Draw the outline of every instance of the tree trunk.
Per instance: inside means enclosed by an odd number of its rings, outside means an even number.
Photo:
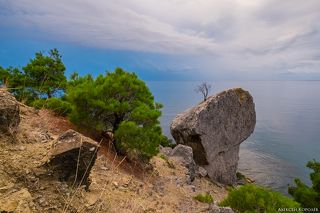
[[[123,120],[123,116],[117,115],[116,113],[115,118],[113,125],[113,134],[115,134],[115,132],[119,127],[119,126]],[[114,145],[115,149],[118,154],[122,155],[126,154],[125,153],[123,149],[122,151],[117,143],[116,139],[114,139]]]

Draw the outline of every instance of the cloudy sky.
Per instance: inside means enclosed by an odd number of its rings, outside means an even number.
[[[82,74],[89,73],[102,73],[106,70],[111,70],[119,66],[131,71],[136,71],[143,79],[150,80],[288,80],[296,79],[303,80],[320,80],[320,0],[153,0],[0,0],[0,65],[6,67],[10,65],[17,66],[24,66],[36,51],[45,51],[55,47],[60,50],[69,73],[75,70]]]

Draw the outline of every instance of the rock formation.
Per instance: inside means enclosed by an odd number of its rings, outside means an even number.
[[[179,144],[174,148],[170,154],[171,156],[180,157],[183,159],[183,163],[188,169],[188,173],[187,175],[190,182],[194,180],[195,179],[195,175],[196,165],[193,159],[193,152],[192,148],[181,144]]]
[[[240,88],[235,88],[220,93],[215,96],[211,96],[207,100],[177,116],[173,121],[171,125],[171,133],[177,144],[184,144],[192,147],[195,161],[199,165],[203,167],[207,170],[209,177],[216,181],[226,184],[232,184],[236,182],[236,173],[239,157],[239,147],[242,142],[248,138],[253,131],[255,126],[256,120],[255,108],[252,96],[246,91]]]
[[[179,158],[180,161],[182,165],[186,167],[188,170],[187,174],[188,183],[190,183],[195,179],[196,173],[196,166],[195,162],[193,158],[193,151],[191,147],[180,144],[176,145],[173,150],[171,147],[160,147],[160,153],[170,158],[172,157],[175,158]]]
[[[4,89],[0,89],[0,134],[12,135],[15,133],[20,122],[19,108],[19,104],[13,96],[8,92]]]
[[[73,130],[68,130],[60,136],[54,143],[52,148],[51,155],[50,159],[47,165],[53,172],[52,173],[57,176],[60,181],[75,182],[79,183],[80,185],[84,185],[88,188],[90,184],[89,176],[91,169],[95,162],[97,155],[98,144],[90,138],[85,137],[79,133]]]
[[[227,195],[227,190],[223,187],[211,183],[206,179],[200,179],[196,176],[194,181],[190,183],[191,170],[187,169],[187,165],[194,165],[191,148],[180,145],[174,149],[168,148],[163,148],[168,154],[173,152],[173,156],[154,156],[150,161],[151,172],[134,162],[126,161],[125,157],[114,154],[107,144],[103,144],[98,157],[96,152],[98,147],[96,142],[72,130],[73,126],[65,118],[56,116],[48,110],[36,110],[18,102],[20,117],[19,129],[14,135],[16,143],[7,143],[7,137],[0,133],[0,212],[33,213],[54,212],[162,212],[181,212],[190,213],[202,211],[211,212],[221,212],[222,206],[216,211],[217,207],[212,203],[209,209],[208,204],[197,201],[193,197],[199,194],[208,193],[213,196],[216,202],[222,201]],[[90,190],[86,190],[83,185],[88,187],[90,183]],[[2,99],[0,105],[8,100]],[[6,97],[13,98],[7,92]]]

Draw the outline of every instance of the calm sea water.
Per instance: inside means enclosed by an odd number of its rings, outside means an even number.
[[[255,180],[258,184],[266,186],[287,194],[287,185],[293,183],[294,178],[300,178],[309,184],[309,170],[304,166],[308,161],[313,159],[320,160],[320,81],[253,81],[231,82],[210,82],[213,86],[211,95],[229,88],[237,87],[241,87],[250,92],[253,96],[256,108],[257,117],[257,121],[254,133],[244,142],[241,145],[240,152],[239,171]],[[161,123],[164,133],[171,138],[169,127],[176,114],[184,111],[200,102],[202,97],[198,94],[194,92],[194,88],[201,82],[148,82],[149,87],[155,96],[156,100],[164,105],[161,119]]]

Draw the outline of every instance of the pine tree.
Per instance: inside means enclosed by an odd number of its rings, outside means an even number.
[[[64,90],[66,86],[67,80],[64,74],[65,70],[65,67],[61,59],[61,56],[56,48],[49,51],[48,57],[41,52],[35,53],[35,58],[30,60],[29,64],[23,67],[24,73],[26,77],[26,86],[33,89],[41,97],[45,96],[49,98],[53,97],[56,92],[60,90]]]
[[[117,150],[130,154],[133,159],[138,156],[149,157],[157,153],[159,144],[167,138],[162,134],[158,119],[161,114],[160,109],[162,105],[155,102],[152,94],[144,82],[139,79],[135,73],[126,72],[119,67],[113,72],[109,72],[105,75],[100,75],[95,79],[90,76],[80,77],[74,73],[67,90],[67,100],[72,104],[72,111],[69,118],[75,123],[93,132],[99,132],[110,131],[115,132],[116,145]]]

